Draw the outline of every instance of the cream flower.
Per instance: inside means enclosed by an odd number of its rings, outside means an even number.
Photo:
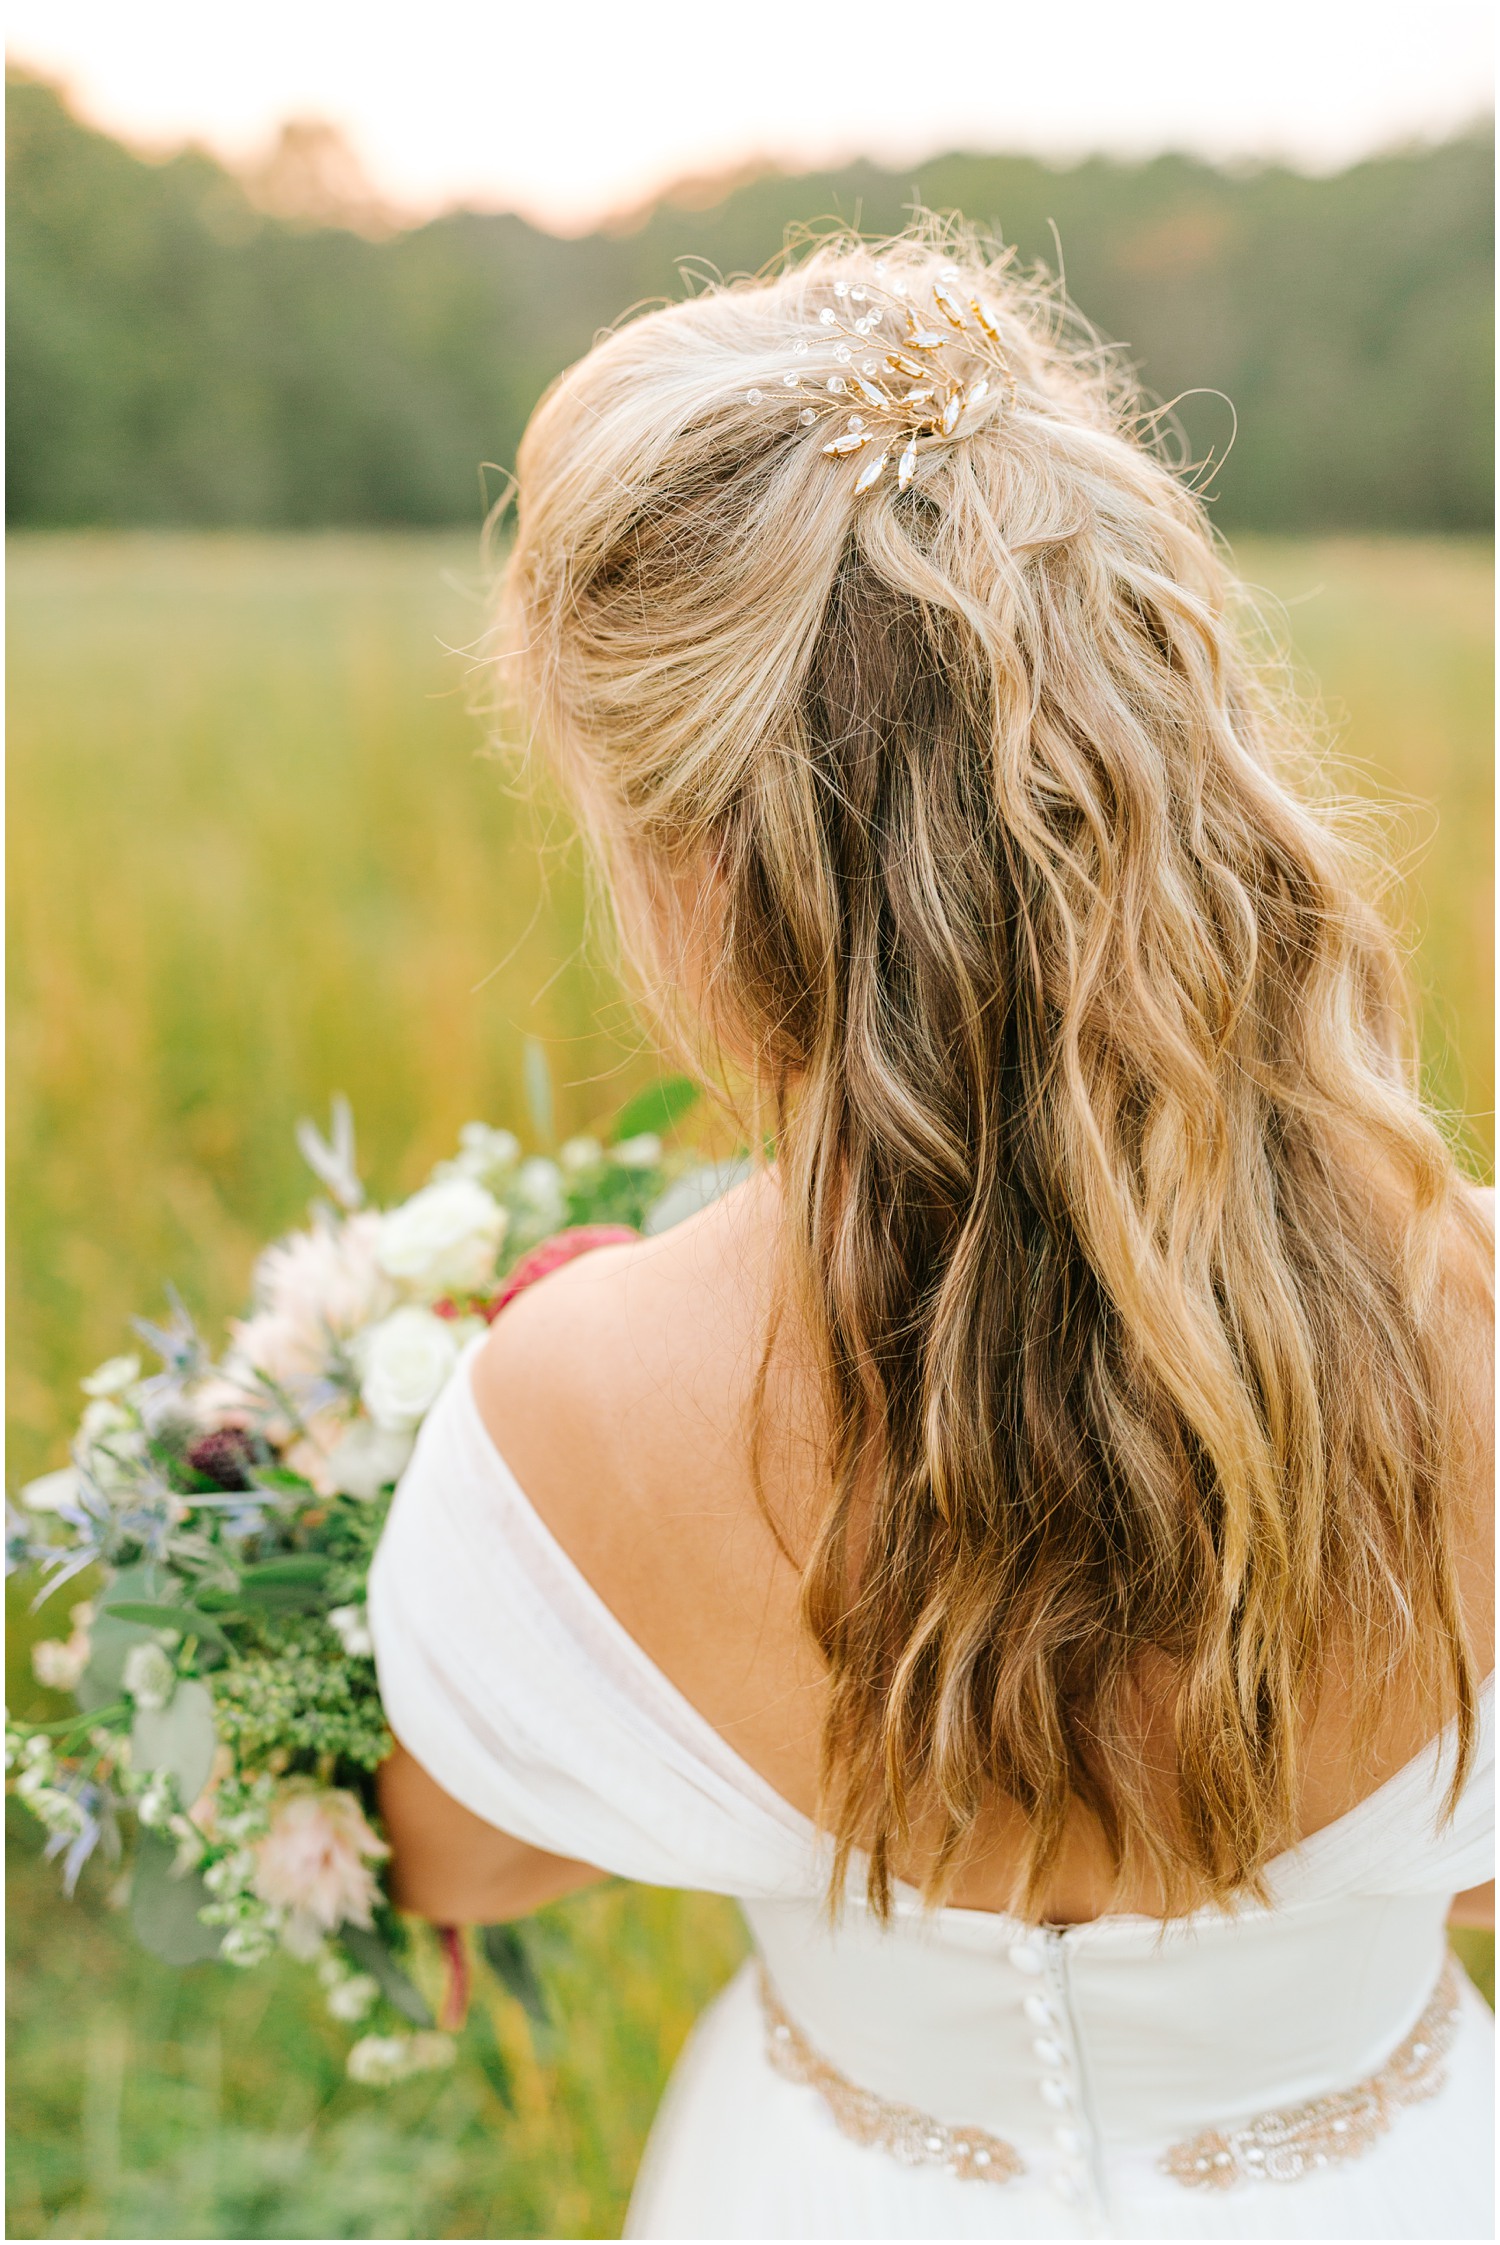
[[[454,1321],[442,1319],[425,1309],[408,1304],[357,1338],[353,1351],[360,1374],[362,1398],[378,1429],[399,1432],[416,1428],[451,1375],[459,1354],[462,1336]]]
[[[522,1163],[514,1182],[514,1193],[531,1219],[530,1230],[543,1234],[562,1225],[567,1219],[567,1201],[562,1172],[557,1164],[542,1156],[534,1156]]]
[[[326,1999],[329,2012],[336,2019],[346,2023],[354,2023],[363,2019],[379,1996],[379,1984],[371,1974],[354,1973],[333,1983],[328,1990]]]
[[[332,1933],[345,1921],[368,1929],[379,1890],[369,1864],[385,1857],[390,1851],[369,1827],[354,1795],[343,1790],[288,1787],[273,1810],[268,1834],[256,1847],[255,1893],[263,1902],[288,1912],[296,1940]]]
[[[367,1657],[373,1654],[374,1645],[364,1606],[346,1605],[329,1609],[326,1618],[328,1624],[339,1638],[345,1653],[351,1657]]]
[[[453,1176],[427,1186],[381,1220],[378,1254],[380,1266],[387,1274],[430,1298],[484,1291],[493,1283],[497,1255],[507,1226],[506,1211],[473,1177]]]
[[[163,1710],[170,1702],[176,1689],[177,1675],[173,1662],[159,1644],[152,1640],[131,1645],[125,1656],[122,1681],[124,1690],[142,1710]]]
[[[322,1470],[332,1489],[367,1502],[373,1500],[386,1485],[398,1479],[411,1454],[414,1437],[410,1430],[384,1428],[361,1418],[348,1425],[324,1461]]]
[[[220,1740],[215,1747],[209,1775],[199,1795],[186,1812],[199,1833],[210,1840],[217,1841],[223,1837],[217,1819],[219,1789],[235,1772],[234,1758],[229,1748]]]
[[[88,1403],[81,1417],[74,1456],[95,1482],[108,1493],[131,1486],[147,1455],[147,1438],[135,1415],[111,1397],[98,1397]]]
[[[20,1491],[21,1502],[30,1510],[39,1512],[56,1511],[75,1503],[79,1493],[79,1473],[75,1466],[67,1466],[50,1472],[25,1484]]]
[[[33,1673],[38,1683],[51,1690],[70,1692],[76,1689],[88,1661],[89,1653],[86,1638],[80,1648],[71,1640],[47,1639],[38,1641],[33,1647],[31,1656]]]
[[[304,1476],[319,1496],[326,1498],[337,1493],[338,1481],[332,1469],[333,1461],[350,1427],[349,1407],[341,1402],[310,1414],[303,1422],[301,1432],[285,1448],[283,1462],[291,1470]],[[290,1428],[284,1434],[277,1428],[280,1439],[286,1441]]]
[[[662,1158],[662,1142],[658,1134],[646,1132],[616,1144],[611,1150],[611,1160],[625,1169],[649,1169],[656,1166]]]
[[[372,2035],[363,2037],[352,2046],[345,2061],[349,2078],[364,2086],[383,2087],[398,2081],[406,2070],[406,2049],[408,2038],[403,2035]]]
[[[129,1389],[140,1376],[141,1360],[137,1354],[116,1356],[106,1361],[80,1383],[84,1393],[95,1398],[111,1396]]]
[[[376,1259],[382,1219],[369,1211],[290,1235],[262,1254],[255,1271],[256,1312],[248,1319],[231,1325],[232,1348],[226,1369],[234,1376],[259,1372],[290,1393],[328,1373],[331,1349],[385,1314],[396,1300],[395,1291]]]
[[[456,2056],[455,2038],[437,2031],[424,2031],[413,2034],[363,2036],[350,2050],[346,2063],[349,2077],[364,2086],[387,2086],[413,2074],[444,2069],[453,2064]]]
[[[73,1692],[81,1679],[91,1654],[91,1625],[95,1614],[91,1602],[80,1602],[70,1609],[72,1629],[68,1640],[41,1640],[32,1650],[32,1665],[37,1681],[49,1689]]]
[[[205,1434],[228,1428],[243,1429],[249,1425],[253,1415],[243,1379],[234,1379],[221,1372],[211,1372],[188,1389],[183,1399],[191,1415],[194,1428]]]

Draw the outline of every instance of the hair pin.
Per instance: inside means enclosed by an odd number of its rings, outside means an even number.
[[[833,461],[865,453],[853,486],[856,497],[877,487],[895,457],[895,489],[904,493],[914,480],[922,446],[951,441],[966,435],[965,418],[1001,384],[1015,402],[1015,386],[994,309],[977,293],[967,294],[957,267],[944,268],[929,285],[930,310],[914,297],[909,280],[877,266],[874,282],[835,279],[831,291],[834,301],[818,308],[811,341],[800,336],[792,345],[793,357],[823,361],[780,376],[781,386],[804,400],[797,420],[805,428],[832,414],[848,414],[841,429],[820,448]],[[900,330],[887,341],[878,336],[880,328]],[[746,391],[747,402],[760,402],[762,392]]]

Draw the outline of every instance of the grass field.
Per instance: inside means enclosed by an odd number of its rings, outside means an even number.
[[[483,624],[472,546],[447,540],[96,538],[19,541],[10,575],[10,1473],[14,1482],[60,1459],[82,1372],[115,1349],[170,1276],[211,1323],[239,1305],[255,1247],[297,1217],[307,1194],[291,1126],[342,1089],[354,1100],[367,1173],[384,1195],[413,1184],[469,1116],[521,1117],[520,1038],[539,1035],[552,1051],[565,1130],[615,1107],[652,1066],[587,933],[578,861],[557,822],[520,800],[504,769],[479,759],[467,646]],[[515,2115],[468,2073],[375,2096],[341,2079],[342,2042],[293,1974],[168,1973],[132,1951],[99,1883],[65,1916],[28,1831],[11,1846],[10,2235],[30,2237],[474,2237],[614,2235],[654,2100],[694,2012],[740,1953],[736,1915],[720,1902],[617,1887],[568,1903],[554,1980],[564,2031],[555,2057],[533,2057],[514,2018]],[[1425,996],[1431,1083],[1483,1174],[1493,1149],[1490,628],[1493,568],[1488,546],[1394,543],[1254,546],[1240,556],[1248,575],[1282,599],[1298,662],[1320,680],[1328,724],[1368,793],[1403,802],[1407,913]],[[11,1705],[29,1705],[28,1625],[18,1616],[9,1651]]]

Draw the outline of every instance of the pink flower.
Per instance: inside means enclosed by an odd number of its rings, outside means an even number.
[[[306,1944],[332,1932],[345,1921],[368,1929],[379,1890],[368,1862],[384,1858],[390,1851],[370,1828],[354,1796],[346,1791],[299,1786],[286,1788],[273,1812],[268,1835],[256,1846],[257,1866],[254,1884],[259,1899],[291,1913],[287,1933]]]
[[[388,1311],[396,1300],[395,1288],[376,1260],[382,1219],[366,1211],[337,1223],[324,1219],[310,1230],[293,1233],[264,1252],[255,1269],[256,1311],[249,1319],[231,1325],[233,1345],[226,1369],[234,1379],[261,1372],[294,1396],[304,1384],[326,1376],[333,1348]]]

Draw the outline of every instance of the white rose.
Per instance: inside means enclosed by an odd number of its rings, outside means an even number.
[[[558,1160],[562,1170],[571,1175],[578,1175],[598,1165],[604,1159],[604,1148],[598,1139],[588,1136],[579,1136],[568,1140],[559,1150]]]
[[[321,1474],[331,1489],[367,1502],[373,1500],[386,1485],[398,1479],[411,1454],[414,1438],[410,1428],[394,1429],[379,1426],[369,1420],[356,1420],[346,1428],[323,1462]]]
[[[390,1276],[431,1297],[484,1291],[493,1282],[496,1260],[506,1227],[506,1212],[480,1184],[472,1178],[456,1176],[429,1185],[382,1219],[378,1251],[379,1266]]]
[[[21,1501],[30,1511],[53,1512],[76,1503],[79,1491],[79,1476],[76,1467],[68,1466],[48,1473],[25,1484],[20,1491]]]
[[[137,1354],[115,1356],[102,1364],[89,1376],[80,1383],[83,1391],[91,1397],[106,1397],[122,1392],[132,1386],[141,1373],[141,1360]]]
[[[400,1308],[358,1337],[353,1347],[362,1382],[361,1393],[367,1409],[378,1428],[393,1432],[409,1431],[418,1425],[451,1375],[459,1353],[460,1341],[453,1324],[425,1309],[411,1305]]]

